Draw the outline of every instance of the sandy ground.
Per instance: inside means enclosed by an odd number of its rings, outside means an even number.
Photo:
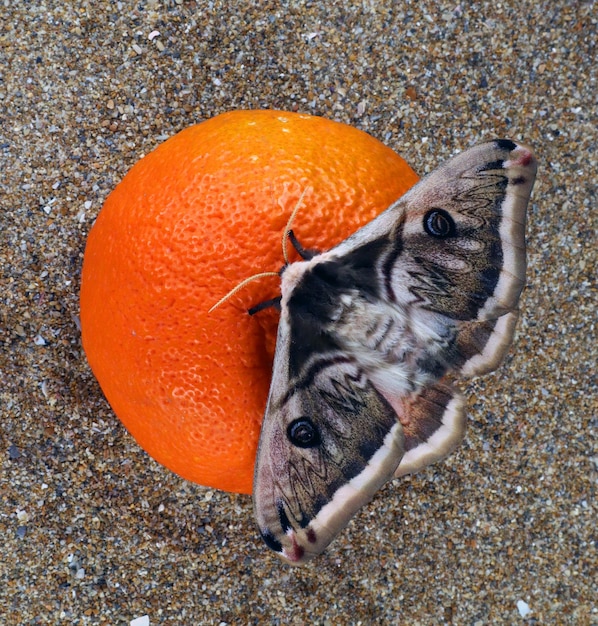
[[[595,2],[548,1],[436,2],[264,2],[238,9],[236,3],[171,1],[17,2],[1,2],[0,57],[0,382],[0,623],[5,624],[124,624],[147,615],[150,624],[518,624],[597,624],[595,536],[596,302],[596,66],[597,14]],[[206,489],[178,478],[142,452],[113,415],[85,361],[77,325],[79,278],[86,236],[108,193],[138,158],[184,127],[235,108],[273,108],[302,111],[346,122],[369,132],[405,157],[422,174],[455,152],[490,136],[521,138],[536,149],[540,166],[529,217],[529,277],[516,344],[499,372],[467,384],[470,418],[466,443],[448,460],[413,477],[387,485],[320,559],[303,569],[290,569],[263,548],[254,527],[250,498]]]

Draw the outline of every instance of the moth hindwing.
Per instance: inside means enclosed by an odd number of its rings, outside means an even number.
[[[463,398],[448,382],[456,375],[470,376],[490,371],[498,365],[512,341],[519,297],[525,281],[525,231],[526,211],[537,164],[531,150],[510,140],[496,140],[471,148],[442,165],[371,222],[333,249],[285,267],[282,271],[280,317],[271,386],[258,449],[254,482],[254,509],[263,541],[288,561],[299,565],[323,551],[360,507],[390,478],[416,471],[448,454],[463,438],[465,423]]]

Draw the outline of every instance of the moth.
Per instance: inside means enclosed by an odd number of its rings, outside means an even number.
[[[271,385],[259,442],[254,479],[254,511],[264,543],[291,564],[302,564],[323,551],[354,515],[387,480],[415,472],[449,454],[465,435],[465,401],[452,382],[456,376],[471,377],[496,369],[512,342],[526,267],[525,246],[526,210],[535,177],[536,161],[530,148],[504,138],[479,145],[459,154],[428,175],[389,208],[336,247],[318,254],[296,247],[303,260],[285,265],[281,271],[280,317]]]

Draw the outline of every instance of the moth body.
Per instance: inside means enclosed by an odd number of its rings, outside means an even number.
[[[357,510],[390,478],[416,471],[445,456],[461,441],[465,429],[464,399],[450,382],[455,376],[481,374],[496,367],[511,343],[517,316],[517,303],[525,281],[525,213],[537,165],[530,149],[508,140],[496,140],[465,151],[436,170],[369,224],[331,250],[285,267],[281,276],[281,312],[271,386],[259,444],[254,485],[254,505],[259,529],[266,544],[292,564],[302,563],[322,552]]]

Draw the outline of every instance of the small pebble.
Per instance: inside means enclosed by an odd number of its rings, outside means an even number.
[[[529,614],[531,613],[531,610],[529,606],[525,601],[521,600],[520,599],[517,603],[517,608],[522,618],[524,618]]]

